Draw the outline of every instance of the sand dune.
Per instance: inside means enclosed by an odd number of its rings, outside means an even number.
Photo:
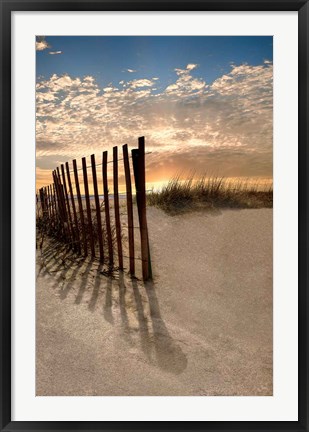
[[[138,280],[131,280],[125,272],[112,279],[101,274],[99,265],[86,261],[79,264],[57,260],[50,254],[43,257],[38,253],[37,264],[36,395],[272,395],[272,209],[248,210],[227,210],[211,214],[203,212],[171,217],[154,208],[148,208],[148,223],[154,278],[154,282],[145,284]]]

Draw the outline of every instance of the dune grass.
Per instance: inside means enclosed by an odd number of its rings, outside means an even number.
[[[265,186],[258,180],[254,183],[244,180],[232,181],[232,180],[214,176],[197,178],[197,180],[193,174],[183,181],[178,176],[172,179],[159,191],[152,190],[147,196],[147,205],[158,207],[170,214],[176,214],[204,209],[233,208],[243,209],[256,208],[272,208],[273,204],[273,190],[272,186]]]

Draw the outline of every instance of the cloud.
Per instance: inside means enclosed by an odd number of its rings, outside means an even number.
[[[192,70],[196,68],[197,68],[198,65],[196,64],[188,64],[186,68],[186,69],[191,71]]]
[[[125,71],[130,73],[134,73],[137,71],[135,70],[131,69],[126,69]]]
[[[193,78],[189,72],[198,66],[194,64],[188,64],[185,69],[174,69],[179,78],[176,82],[168,86],[165,91],[170,94],[174,94],[174,96],[181,97],[188,94],[188,93],[193,92],[202,91],[206,87],[206,83],[201,79]]]
[[[163,176],[167,178],[180,170],[193,169],[199,172],[212,171],[225,176],[253,175],[272,176],[272,153],[273,67],[271,62],[256,66],[241,64],[231,66],[230,72],[218,77],[214,82],[206,84],[205,80],[190,73],[197,65],[189,64],[183,69],[175,69],[175,80],[163,91],[154,93],[153,88],[157,80],[145,78],[129,81],[121,81],[120,89],[109,83],[107,87],[101,88],[93,77],[72,77],[68,75],[59,76],[55,74],[48,79],[38,81],[36,89],[37,103],[36,135],[37,139],[37,157],[44,161],[44,167],[48,165],[48,157],[51,161],[77,158],[94,153],[101,155],[103,149],[111,150],[112,146],[126,143],[136,145],[137,136],[145,135],[147,150],[152,151],[147,160],[151,169],[147,174],[149,180],[155,181],[155,177]]]
[[[130,87],[134,89],[136,88],[143,87],[150,87],[154,85],[154,82],[152,80],[146,79],[137,79],[139,80],[134,80],[129,82]]]
[[[61,51],[53,51],[55,52],[50,51],[49,54],[52,55],[58,55],[64,53]]]
[[[36,51],[40,51],[44,50],[48,48],[50,48],[50,46],[45,39],[45,37],[43,36],[38,36],[36,39]]]

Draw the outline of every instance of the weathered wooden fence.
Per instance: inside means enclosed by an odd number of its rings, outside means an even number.
[[[117,268],[124,270],[124,242],[128,241],[128,249],[129,269],[131,276],[135,275],[135,263],[137,259],[141,259],[143,280],[152,278],[146,211],[145,152],[145,138],[141,136],[138,140],[138,148],[132,150],[130,159],[127,143],[122,146],[122,156],[119,160],[118,147],[113,147],[112,161],[108,161],[108,152],[104,150],[100,164],[95,159],[95,155],[90,156],[90,166],[87,166],[87,157],[82,157],[82,167],[78,168],[77,161],[73,159],[73,167],[66,162],[52,172],[53,183],[38,190],[37,198],[37,216],[47,227],[51,233],[72,248],[77,254],[99,259],[102,264],[107,264],[111,270]],[[123,161],[123,165],[125,180],[125,190],[127,225],[123,224],[121,220],[119,197],[119,161]],[[136,240],[134,221],[134,213],[130,161],[132,162],[140,236],[140,248],[141,258],[136,257]],[[108,163],[112,163],[113,197],[111,200],[108,185]],[[91,168],[91,182],[88,178],[88,168]],[[78,173],[82,169],[82,177],[81,182]],[[90,194],[89,185],[93,187],[93,194]],[[98,174],[98,166],[102,167],[102,171]],[[123,234],[125,229],[127,230],[127,239]],[[113,216],[110,203],[112,200],[113,206]],[[98,182],[98,177],[102,178],[102,182]],[[94,199],[94,207],[90,204]],[[103,192],[100,196],[100,186]],[[81,193],[81,187],[85,194]]]

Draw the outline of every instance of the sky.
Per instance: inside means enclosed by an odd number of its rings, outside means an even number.
[[[52,183],[50,172],[64,162],[94,153],[98,162],[104,150],[110,151],[113,146],[127,143],[130,149],[136,147],[138,136],[145,136],[146,151],[151,153],[146,155],[146,178],[148,183],[163,182],[178,174],[185,176],[192,171],[199,175],[218,175],[228,177],[272,177],[273,118],[273,44],[272,37],[260,36],[256,37],[164,36],[114,36],[110,37],[60,36],[41,36],[36,38],[36,141],[37,187]]]

